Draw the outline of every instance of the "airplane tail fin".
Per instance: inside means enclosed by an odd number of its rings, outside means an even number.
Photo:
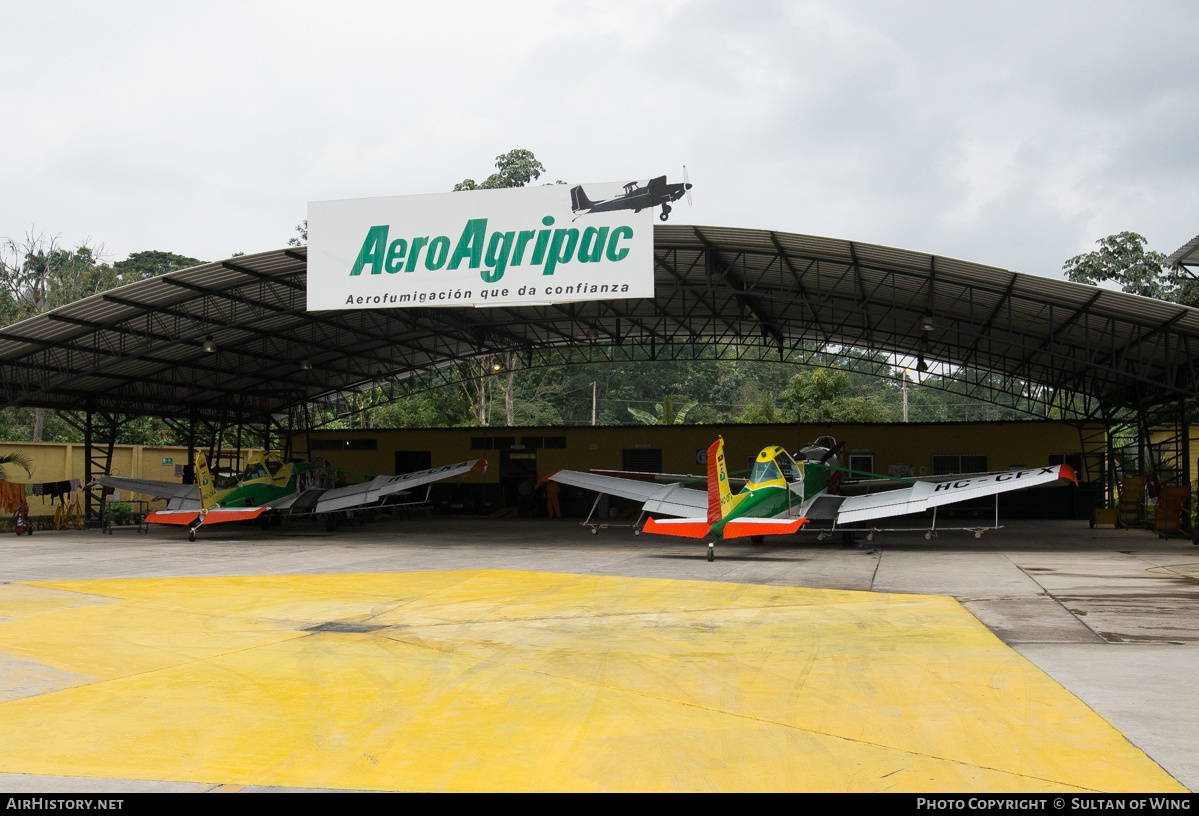
[[[216,505],[216,493],[215,484],[208,467],[206,459],[202,452],[197,452],[195,458],[195,469],[202,510],[207,511]]]
[[[708,519],[712,525],[728,517],[730,513],[740,502],[744,496],[740,494],[734,495],[729,486],[727,468],[723,450],[723,438],[719,437],[708,450],[707,458],[708,474]]]
[[[725,514],[724,508],[727,504],[727,498],[731,495],[728,484],[727,470],[723,450],[723,437],[718,437],[717,441],[712,444],[708,450],[707,456],[708,478],[708,522],[714,524],[722,520]]]
[[[581,210],[590,210],[595,204],[586,195],[581,185],[577,185],[571,189],[571,201],[572,211],[577,212]]]

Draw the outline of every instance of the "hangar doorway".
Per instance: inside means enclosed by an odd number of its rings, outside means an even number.
[[[397,475],[431,469],[432,454],[431,450],[396,450],[394,455],[395,461],[393,473]]]
[[[518,491],[519,485],[530,477],[537,478],[537,454],[535,450],[502,450],[500,454],[500,479],[503,489],[504,506],[513,507],[519,505]]]

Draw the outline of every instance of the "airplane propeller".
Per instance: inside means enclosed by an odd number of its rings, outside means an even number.
[[[845,441],[839,442],[831,449],[821,457],[820,462],[822,465],[839,453],[844,446]]]
[[[689,181],[689,178],[685,164],[683,167],[684,183],[684,188],[686,192],[686,196],[689,206],[693,206],[693,201],[691,191],[692,186]]]

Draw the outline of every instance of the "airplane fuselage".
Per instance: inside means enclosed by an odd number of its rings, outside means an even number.
[[[726,516],[712,525],[711,532],[720,536],[729,522],[741,519],[796,519],[803,515],[801,511],[815,498],[826,491],[832,471],[828,465],[817,462],[795,462],[781,447],[771,446],[764,449],[758,456],[747,483],[740,492],[730,498],[731,507]]]

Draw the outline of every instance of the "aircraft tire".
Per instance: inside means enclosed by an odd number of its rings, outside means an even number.
[[[660,220],[664,222],[668,221],[669,215],[669,213],[664,211],[659,216]]]
[[[193,530],[189,530],[188,538],[189,542],[196,542],[196,532],[193,528]]]

